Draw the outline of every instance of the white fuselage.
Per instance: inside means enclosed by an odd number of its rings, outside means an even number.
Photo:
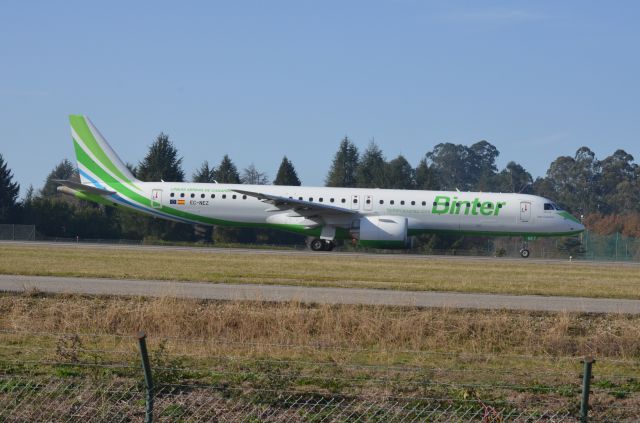
[[[328,225],[348,229],[357,216],[397,216],[406,217],[410,234],[425,232],[458,232],[482,235],[547,236],[570,235],[578,233],[584,229],[580,222],[547,199],[533,195],[510,193],[459,192],[352,188],[249,185],[162,182],[158,183],[143,183],[142,188],[156,209],[169,208],[205,218],[212,224],[232,224],[238,226],[270,225],[298,227],[310,229]],[[233,190],[253,191],[356,211],[353,215],[318,216],[313,213],[278,208],[257,198],[238,193]],[[180,215],[176,220],[194,223],[204,223]]]

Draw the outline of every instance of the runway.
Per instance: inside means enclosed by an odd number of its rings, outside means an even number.
[[[452,255],[431,255],[414,253],[394,252],[388,253],[335,251],[331,252],[315,252],[308,250],[259,248],[236,248],[226,247],[153,245],[79,242],[25,241],[0,241],[0,245],[34,247],[69,248],[84,249],[128,250],[151,251],[178,251],[219,254],[258,255],[287,255],[301,257],[309,256],[314,257],[321,257],[326,256],[335,257],[410,260],[443,260],[466,261],[493,261],[546,264],[559,263],[567,263],[568,259],[533,258],[480,256]],[[640,262],[628,262],[573,260],[582,265],[611,266],[631,266],[640,267]]]
[[[608,299],[549,296],[526,296],[414,291],[399,291],[367,289],[303,287],[272,285],[198,283],[194,282],[84,278],[36,276],[0,275],[0,291],[9,292],[25,292],[36,290],[42,293],[129,296],[162,297],[166,296],[182,298],[240,301],[244,300],[280,302],[297,301],[304,303],[331,304],[348,304],[401,306],[427,308],[436,307],[467,309],[525,310],[534,311],[640,314],[640,300]]]

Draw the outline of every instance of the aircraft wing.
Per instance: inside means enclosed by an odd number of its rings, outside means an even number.
[[[67,180],[54,180],[52,181],[62,186],[57,188],[65,187],[69,188],[74,191],[78,191],[83,192],[90,194],[105,196],[111,195],[117,193],[114,191],[110,191],[87,185],[78,182]]]
[[[233,191],[243,195],[254,197],[266,203],[272,204],[276,208],[272,211],[278,211],[290,209],[307,215],[311,213],[319,215],[351,215],[358,214],[358,210],[352,210],[334,206],[291,198],[258,192],[234,189]]]

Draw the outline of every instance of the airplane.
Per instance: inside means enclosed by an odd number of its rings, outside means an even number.
[[[273,228],[305,235],[310,238],[309,246],[312,251],[331,251],[338,239],[350,240],[364,247],[391,249],[409,248],[411,237],[423,233],[458,234],[481,236],[515,236],[524,238],[520,252],[523,258],[529,257],[528,241],[541,237],[577,235],[585,229],[578,219],[549,199],[528,194],[506,193],[319,187],[177,182],[144,182],[135,178],[87,116],[71,115],[69,120],[81,183],[59,179],[58,191],[85,200],[105,205],[128,209],[164,219],[198,225],[264,228]]]

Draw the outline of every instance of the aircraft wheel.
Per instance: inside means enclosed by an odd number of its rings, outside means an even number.
[[[323,250],[326,251],[331,251],[334,249],[335,245],[336,244],[332,241],[324,241],[324,246]]]
[[[323,251],[325,243],[320,239],[312,239],[309,245],[312,251]]]
[[[530,251],[527,249],[522,249],[520,252],[521,257],[524,258],[528,258],[530,255]]]

